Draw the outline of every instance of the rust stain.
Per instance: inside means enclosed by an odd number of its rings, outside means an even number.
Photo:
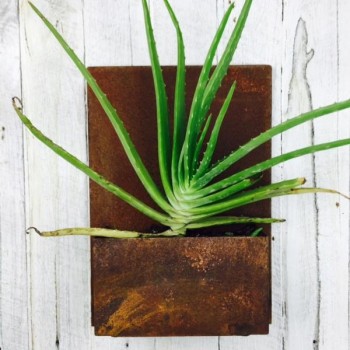
[[[119,240],[96,238],[91,240],[92,288],[92,321],[97,335],[124,336],[242,335],[267,333],[271,314],[270,291],[270,237],[194,237],[199,234],[209,236],[214,232],[210,229],[192,232],[193,238]],[[156,123],[152,75],[150,67],[106,67],[89,69],[115,105],[141,156],[155,181],[160,184],[157,161]],[[239,66],[231,67],[212,109],[213,115],[217,114],[233,80],[237,80],[238,84],[232,104],[224,122],[215,159],[219,159],[269,127],[271,123],[271,66]],[[88,94],[90,165],[109,179],[150,205],[155,207],[135,175],[107,118],[89,89]],[[160,227],[114,196],[91,183],[90,188],[91,226],[114,227],[148,232]],[[267,143],[233,167],[233,172],[270,157],[271,145]],[[266,201],[229,213],[233,215],[270,216],[270,202]],[[201,67],[187,67],[187,106],[189,106]],[[174,85],[176,67],[163,67],[170,106],[173,104]],[[235,226],[215,227],[215,233],[234,232]],[[270,183],[270,173],[266,172],[260,185]],[[269,234],[269,225],[264,230]]]

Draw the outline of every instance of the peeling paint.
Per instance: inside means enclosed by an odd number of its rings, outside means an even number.
[[[292,75],[289,87],[287,116],[292,116],[309,111],[313,108],[311,91],[307,76],[307,67],[314,55],[314,50],[312,49],[308,50],[308,34],[306,22],[301,18],[300,18],[297,25],[294,39],[293,56]],[[315,194],[314,199],[316,233],[315,233],[316,279],[317,290],[316,295],[316,311],[314,331],[313,350],[319,350],[320,325],[320,313],[321,291],[320,268],[319,243],[319,209],[317,197]],[[315,158],[313,154],[312,159],[312,187],[317,187],[317,181],[315,167]],[[310,136],[312,145],[314,143],[314,123],[311,122]]]
[[[288,116],[302,113],[312,109],[312,101],[311,92],[306,73],[307,67],[309,63],[314,55],[314,51],[312,49],[307,51],[308,35],[305,21],[301,17],[298,22],[295,34],[293,52],[293,58],[292,75],[289,87],[288,98],[288,108],[287,112]]]

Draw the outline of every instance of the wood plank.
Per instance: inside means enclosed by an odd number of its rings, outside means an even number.
[[[336,205],[339,197],[319,196],[292,197],[287,204],[289,224],[284,249],[285,261],[285,310],[287,315],[285,349],[309,349],[312,345],[314,349],[344,348],[344,335],[347,331],[345,324],[348,310],[344,306],[347,296],[347,267],[344,263],[348,255],[348,241],[344,232],[349,230],[346,226],[341,226],[339,211]],[[289,93],[284,95],[283,107],[287,110],[287,118],[302,112],[337,100],[337,4],[331,1],[311,2],[306,6],[304,2],[299,1],[285,4],[284,11],[285,17],[286,55],[284,64],[283,89]],[[288,177],[304,175],[309,179],[309,185],[339,188],[337,155],[344,150],[327,152],[287,163],[284,167],[285,172]],[[316,121],[287,134],[283,138],[284,150],[294,149],[305,144],[324,142],[340,137],[335,115]],[[315,48],[315,54],[306,72],[307,63],[311,57],[309,47]],[[334,291],[346,287],[335,296]],[[294,41],[293,55],[290,53]],[[329,323],[332,314],[335,319]],[[338,329],[332,330],[331,324]],[[341,301],[334,303],[338,297]],[[293,34],[293,26],[297,28]]]
[[[349,336],[348,327],[348,291],[349,223],[349,201],[339,196],[319,196],[317,201],[318,211],[319,237],[318,241],[319,251],[319,271],[320,275],[319,284],[320,291],[319,332],[319,349],[325,349],[334,348],[343,350],[348,349]],[[349,64],[343,61],[340,67],[340,57],[341,53],[349,58],[349,45],[339,41],[342,29],[344,38],[346,26],[340,27],[338,20],[340,15],[350,21],[350,12],[340,12],[337,3],[326,1],[317,2],[316,12],[312,15],[318,19],[312,22],[312,28],[315,45],[315,64],[318,68],[310,71],[310,85],[314,84],[313,93],[313,101],[316,106],[326,103],[330,103],[341,98],[349,98],[350,92],[349,85],[340,86],[340,81]],[[317,154],[315,158],[317,186],[337,189],[344,193],[349,194],[349,146],[340,149]],[[325,142],[339,138],[349,138],[350,132],[349,113],[347,111],[315,122],[315,142]],[[322,70],[322,79],[318,74]],[[326,26],[327,32],[322,31]]]
[[[89,327],[89,246],[87,238],[45,239],[30,235],[30,294],[32,315],[31,326],[33,339],[32,344],[33,349],[56,349],[60,347],[68,349],[86,349],[90,348]],[[48,31],[25,2],[21,8],[21,20],[22,28],[21,37],[23,81],[23,99],[25,111],[35,124],[57,142],[84,160],[86,153],[84,82],[80,75]],[[87,226],[87,179],[26,133],[28,161],[27,166],[27,175],[28,191],[26,200],[28,205],[28,226],[36,226],[40,229],[51,229],[68,226]],[[84,55],[82,4],[80,0],[74,1],[36,1],[36,4],[64,35],[80,56]]]
[[[0,9],[0,60],[1,64],[0,75],[0,158],[0,285],[0,349],[12,349],[25,350],[29,349],[30,339],[30,329],[28,321],[27,275],[25,221],[24,194],[24,172],[23,149],[22,127],[12,108],[11,101],[12,96],[21,96],[20,69],[19,31],[18,6],[16,1],[6,0],[1,2]]]
[[[219,343],[218,341],[219,337],[173,337],[165,338],[159,337],[161,338],[154,338],[155,343],[154,344],[154,350],[193,350],[204,349],[213,350],[219,349]]]
[[[190,2],[172,1],[172,7],[177,17],[182,30],[185,49],[185,53],[186,65],[202,65],[204,61],[217,28],[216,17],[216,1],[212,0],[204,2],[199,0],[195,0]],[[169,15],[162,1],[153,1],[151,3],[151,13],[157,46],[162,65],[177,65],[177,48],[176,33]]]
[[[286,349],[306,349],[312,346],[315,335],[315,326],[318,312],[317,285],[317,252],[315,244],[316,240],[317,221],[315,199],[312,195],[290,198],[284,202],[283,211],[288,223],[284,235],[283,255],[284,273],[283,279],[285,296],[284,294],[283,312],[286,317],[285,326],[286,336],[284,341]],[[282,83],[285,92],[282,96],[282,107],[285,112],[285,118],[288,119],[312,108],[310,97],[310,88],[305,73],[307,65],[312,56],[308,43],[306,23],[299,17],[303,15],[300,3],[293,5],[285,4],[284,11],[284,35],[286,39],[285,54],[283,61],[284,70]],[[310,123],[282,135],[282,147],[283,153],[312,143],[312,127]],[[285,178],[291,178],[305,176],[312,187],[314,180],[314,169],[313,158],[308,156],[286,163],[283,168]]]
[[[345,0],[340,0],[338,3],[337,17],[338,25],[338,59],[339,63],[338,68],[338,85],[337,98],[340,100],[349,98],[350,92],[350,81],[348,78],[350,75],[350,42],[348,39],[348,26],[350,18],[350,2]],[[338,337],[337,328],[338,321],[337,316],[340,311],[343,320],[346,312],[348,313],[347,318],[342,326],[342,340],[341,347],[346,348],[350,348],[350,324],[349,303],[350,299],[349,276],[349,267],[346,263],[337,260],[337,267],[340,266],[341,270],[341,277],[346,285],[344,291],[340,291],[342,296],[339,305],[338,300],[337,291],[332,286],[330,290],[334,293],[331,297],[337,303],[337,307],[330,321],[332,329],[333,338]],[[350,193],[349,183],[350,173],[349,174],[350,154],[349,149],[344,149],[339,156],[338,167],[341,191],[348,194]],[[349,201],[342,199],[340,209],[340,224],[341,230],[338,234],[343,236],[342,240],[348,248],[350,244],[345,242],[349,239],[350,221],[349,215],[350,211]],[[342,117],[338,123],[338,134],[340,138],[344,138],[349,137],[350,127],[350,111],[342,112]],[[349,261],[350,252],[348,251],[347,261]],[[343,327],[348,327],[347,332]],[[342,309],[339,311],[339,307]]]

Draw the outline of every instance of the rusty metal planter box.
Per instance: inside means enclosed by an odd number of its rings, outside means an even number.
[[[271,317],[271,300],[270,249],[269,226],[265,230],[266,236],[257,238],[241,237],[210,237],[214,232],[213,228],[191,233],[193,237],[183,238],[135,239],[123,240],[96,238],[91,239],[92,299],[92,321],[96,335],[127,336],[246,335],[267,333]],[[156,120],[152,75],[150,67],[101,67],[89,69],[117,109],[152,177],[160,184],[157,161]],[[230,70],[212,108],[213,116],[217,113],[233,80],[238,80],[234,98],[221,132],[216,158],[219,159],[248,140],[271,126],[271,66],[233,66]],[[109,179],[150,205],[154,205],[135,175],[109,122],[90,89],[88,95],[89,123],[89,149],[90,165]],[[91,227],[114,227],[145,232],[161,228],[150,220],[92,182],[90,186]],[[266,200],[229,213],[235,215],[270,216],[270,202]],[[272,152],[268,143],[238,163],[231,172],[268,158]],[[187,67],[187,104],[189,105],[201,67]],[[170,105],[172,107],[176,67],[163,67]],[[242,228],[227,226],[215,229],[215,234],[235,231]],[[270,177],[268,173],[261,183],[270,183]]]

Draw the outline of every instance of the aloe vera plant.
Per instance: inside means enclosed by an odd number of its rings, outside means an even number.
[[[142,0],[147,37],[156,97],[159,169],[163,188],[158,188],[147,170],[117,112],[88,70],[56,29],[32,3],[28,3],[53,35],[83,75],[104,110],[123,146],[126,154],[138,177],[159,209],[153,209],[117,185],[110,182],[87,165],[42,134],[23,113],[21,102],[18,98],[13,98],[13,105],[19,117],[32,134],[63,158],[83,172],[98,184],[152,219],[169,228],[164,232],[157,234],[94,228],[75,228],[46,232],[37,232],[44,236],[79,235],[89,235],[120,238],[171,236],[183,236],[190,229],[237,223],[271,223],[284,221],[280,219],[223,216],[228,210],[266,199],[286,195],[322,192],[339,193],[329,189],[301,187],[306,181],[303,177],[283,181],[265,186],[250,188],[258,182],[263,172],[282,162],[308,154],[350,144],[350,139],[344,139],[302,148],[264,161],[225,178],[217,180],[218,176],[249,153],[275,136],[296,126],[322,116],[345,109],[350,107],[350,100],[343,101],[308,112],[288,120],[255,137],[214,165],[213,156],[217,144],[220,140],[219,134],[221,125],[233,97],[236,85],[234,81],[216,119],[209,114],[212,103],[231,62],[252,5],[252,0],[246,0],[224,51],[215,69],[213,64],[221,38],[234,7],[233,3],[229,6],[214,37],[200,74],[188,117],[185,108],[185,53],[181,30],[177,19],[168,1],[163,0],[176,30],[178,51],[174,109],[174,124],[172,133],[170,129],[169,109],[162,71],[158,57],[147,1]],[[203,143],[208,138],[208,144]]]

